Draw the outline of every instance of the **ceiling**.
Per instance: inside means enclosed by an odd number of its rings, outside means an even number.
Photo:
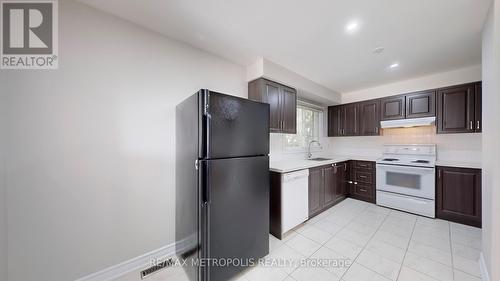
[[[311,1],[295,0],[151,0],[144,1],[130,0],[80,0],[82,2],[196,47],[218,55],[245,66],[263,57],[335,91],[345,92],[481,63],[481,30],[491,0],[315,0]],[[357,32],[348,35],[345,30],[346,23],[354,19],[358,20],[360,24]],[[384,53],[374,54],[373,49],[384,46]],[[400,66],[391,70],[387,66],[398,61]]]

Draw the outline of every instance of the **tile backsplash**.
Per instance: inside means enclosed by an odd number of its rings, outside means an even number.
[[[286,134],[282,134],[272,133],[270,136],[270,161],[279,161],[289,159],[304,159],[307,154],[307,150],[291,151],[285,149],[285,140]],[[320,137],[319,141],[321,144],[321,148],[320,148],[314,144],[311,148],[311,151],[314,153],[326,152],[330,151],[330,143],[329,138],[325,137]]]
[[[328,138],[329,144],[329,153],[343,155],[379,156],[381,154],[384,144],[437,144],[437,158],[441,160],[475,162],[481,162],[482,141],[481,134],[436,134],[436,126],[427,126],[425,127],[402,128],[383,129],[380,136],[362,137],[350,137]]]
[[[437,145],[437,156],[439,160],[454,161],[477,162],[481,162],[482,141],[481,134],[436,134],[436,126],[428,126],[424,127],[383,129],[380,136],[344,137],[338,137],[332,138],[324,137],[319,139],[322,146],[322,151],[313,146],[313,152],[324,154],[339,155],[355,155],[371,157],[379,157],[382,152],[384,144],[424,144],[428,143]],[[291,159],[305,158],[307,152],[303,151],[298,152],[288,151],[284,149],[284,134],[271,134],[270,141],[271,161]]]

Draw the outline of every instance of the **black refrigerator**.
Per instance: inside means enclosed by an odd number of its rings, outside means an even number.
[[[229,279],[259,258],[266,256],[269,251],[269,120],[269,105],[207,90],[199,91],[176,106],[176,251],[178,256],[185,261],[184,268],[191,281],[224,281]]]

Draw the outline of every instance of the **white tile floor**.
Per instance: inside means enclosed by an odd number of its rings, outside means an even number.
[[[330,281],[341,280],[345,281],[398,280],[404,281],[417,280],[454,280],[458,281],[473,280],[481,280],[478,262],[481,245],[481,229],[471,227],[436,219],[431,219],[381,207],[353,199],[347,199],[307,222],[290,233],[281,241],[270,235],[270,253],[265,259],[293,259],[294,261],[323,259],[348,262],[347,266],[326,266],[322,267],[306,266],[269,267],[259,266],[248,269],[238,276],[232,281],[310,281]],[[182,270],[173,268],[159,273],[150,280],[184,280]]]

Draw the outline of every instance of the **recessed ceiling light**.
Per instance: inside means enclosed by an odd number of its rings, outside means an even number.
[[[390,69],[393,69],[399,67],[399,63],[397,62],[394,63],[389,66]]]
[[[348,22],[345,27],[345,31],[348,33],[352,33],[356,32],[359,28],[360,24],[359,21],[355,20],[351,20],[353,21]]]

